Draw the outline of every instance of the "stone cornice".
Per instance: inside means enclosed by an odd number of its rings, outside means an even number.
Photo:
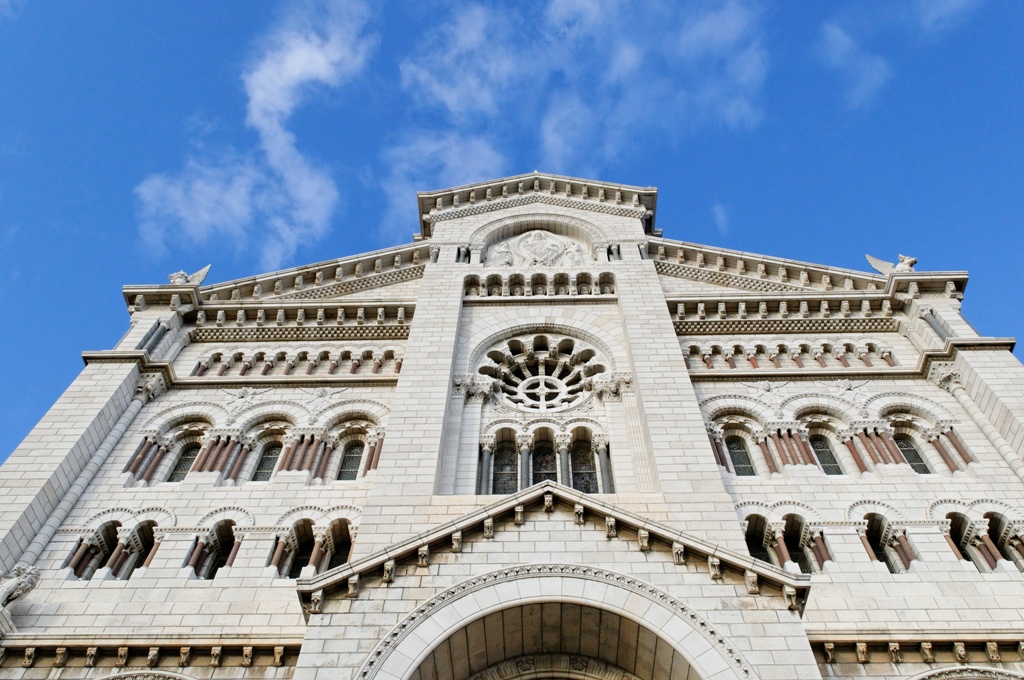
[[[433,223],[513,207],[537,203],[567,207],[641,219],[650,213],[645,228],[652,234],[656,212],[657,189],[603,182],[595,180],[535,172],[495,180],[417,194],[421,225],[420,239],[431,238]]]
[[[810,587],[809,577],[790,573],[759,560],[678,531],[673,528],[553,482],[546,481],[471,512],[456,520],[445,523],[354,562],[340,566],[307,579],[298,579],[296,586],[300,598],[306,601],[316,593],[340,588],[352,578],[377,576],[387,561],[399,559],[415,559],[420,547],[449,542],[455,532],[474,532],[489,522],[513,514],[517,506],[537,505],[549,494],[558,502],[571,507],[580,506],[590,515],[614,519],[620,530],[647,534],[649,540],[682,547],[688,557],[717,562],[722,570],[730,570],[742,574],[749,571],[766,583],[780,590],[788,588],[801,600],[805,599]]]
[[[692,382],[725,382],[770,380],[809,381],[835,380],[845,378],[893,380],[902,379],[927,379],[933,364],[952,361],[959,351],[1013,351],[1015,344],[1014,338],[954,338],[947,340],[942,349],[924,350],[916,366],[905,368],[885,368],[827,369],[815,368],[793,369],[761,369],[745,368],[712,370],[694,369],[689,370],[689,377]]]
[[[829,317],[825,318],[747,319],[727,319],[675,320],[673,324],[677,335],[681,337],[702,336],[754,335],[764,335],[771,336],[795,333],[833,334],[897,332],[900,320],[882,317],[856,318]]]
[[[265,341],[282,342],[361,340],[405,340],[409,336],[409,325],[366,325],[337,326],[331,325],[315,326],[262,326],[236,327],[232,326],[199,328],[192,331],[190,336],[193,342],[226,342],[233,343]]]
[[[286,293],[275,299],[284,300],[317,300],[328,298],[345,296],[364,291],[422,278],[425,265],[415,265],[376,274],[371,274],[341,282],[336,282],[324,285]]]
[[[611,204],[590,198],[584,198],[580,193],[571,196],[534,192],[485,202],[477,202],[458,207],[450,206],[446,209],[431,211],[422,217],[423,222],[430,225],[443,221],[457,219],[499,210],[537,204],[566,208],[575,208],[592,212],[636,219],[642,218],[648,210],[642,203],[636,206]]]
[[[907,292],[914,283],[919,293],[934,292],[938,293],[947,292],[947,285],[953,283],[954,294],[961,295],[966,286],[968,275],[966,271],[926,272],[909,272],[885,276],[858,271],[737,251],[666,239],[651,238],[649,242],[648,251],[659,274],[755,292],[798,293],[808,294],[829,293],[848,297],[874,293],[890,298],[899,293]]]
[[[151,361],[147,353],[140,350],[125,351],[109,350],[101,351],[82,352],[82,357],[85,364],[102,363],[121,363],[138,364],[140,372],[158,374],[163,378],[166,388],[231,388],[254,385],[284,387],[316,387],[328,384],[335,386],[340,384],[355,387],[391,386],[397,383],[399,375],[370,375],[366,374],[354,375],[341,373],[329,376],[307,376],[303,375],[281,376],[250,376],[243,380],[240,376],[224,377],[177,377],[172,363]]]
[[[463,302],[464,306],[483,306],[494,305],[503,306],[542,305],[568,305],[572,306],[609,304],[617,303],[619,297],[615,294],[595,294],[591,295],[556,295],[548,296],[544,295],[524,296],[465,296]]]

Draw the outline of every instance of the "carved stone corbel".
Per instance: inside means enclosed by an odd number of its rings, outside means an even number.
[[[714,580],[721,580],[723,577],[721,570],[721,564],[720,559],[712,555],[708,557],[708,565],[710,577]]]

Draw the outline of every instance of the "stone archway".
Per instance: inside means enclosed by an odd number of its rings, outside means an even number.
[[[505,680],[510,677],[519,680],[546,680],[552,678],[571,678],[577,680],[640,680],[636,677],[617,667],[592,658],[562,654],[543,654],[518,657],[496,664],[473,676],[469,680]]]
[[[692,677],[688,660],[650,628],[610,611],[574,602],[547,602],[514,606],[488,614],[455,631],[435,647],[419,665],[408,680],[489,680],[567,678],[578,680],[649,680]]]
[[[957,666],[940,669],[930,670],[914,676],[908,680],[1024,680],[1024,675],[1019,673],[1000,669],[969,666]]]
[[[533,671],[542,655],[550,671],[562,670],[544,677],[599,680],[584,669],[602,669],[600,680],[667,680],[675,677],[756,680],[757,675],[732,643],[716,627],[675,598],[643,581],[606,570],[572,565],[521,565],[486,574],[449,587],[408,615],[377,644],[354,676],[355,680],[472,680],[492,680],[486,673],[501,670],[513,674],[500,678],[540,678]]]

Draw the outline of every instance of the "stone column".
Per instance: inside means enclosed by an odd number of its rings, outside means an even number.
[[[313,526],[314,544],[307,566],[312,566],[319,572],[319,566],[323,556],[323,549],[326,538],[326,534],[330,528]]]
[[[157,396],[162,387],[162,381],[158,378],[148,378],[141,381],[137,387],[134,397],[124,412],[90,458],[83,471],[78,477],[22,555],[18,564],[33,565],[53,535],[66,518],[135,417],[146,403]]]
[[[480,461],[478,471],[477,493],[481,495],[490,495],[491,491],[491,483],[493,464],[493,455],[494,443],[493,438],[489,437],[481,440],[481,446]]]
[[[866,535],[866,527],[857,527],[857,533],[866,552],[872,561],[879,561],[878,557],[871,545],[869,540]]]
[[[609,443],[606,436],[595,436],[594,440],[594,444],[596,448],[596,454],[601,474],[602,488],[602,493],[615,493],[615,485],[609,451]]]
[[[517,443],[519,447],[520,458],[519,461],[520,482],[519,489],[522,490],[526,488],[530,485],[531,474],[530,457],[533,438],[531,434],[521,434],[517,436]]]
[[[558,460],[557,466],[559,483],[570,488],[574,485],[572,483],[569,447],[571,442],[571,435],[563,434],[557,434],[555,438]]]
[[[952,551],[958,560],[961,561],[966,560],[951,536],[949,526],[945,526],[943,529],[944,538]]]
[[[938,379],[938,384],[949,391],[969,414],[977,425],[990,440],[1019,479],[1024,480],[1024,462],[1020,459],[994,426],[973,401],[960,382],[959,374],[953,370],[942,375]]]

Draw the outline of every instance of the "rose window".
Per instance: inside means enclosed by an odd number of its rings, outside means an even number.
[[[508,405],[521,409],[544,411],[559,411],[581,404],[589,397],[591,389],[590,377],[606,370],[604,365],[600,362],[596,351],[580,342],[569,338],[550,338],[544,335],[511,338],[488,352],[484,365],[480,367],[479,372],[496,379],[498,396]]]

